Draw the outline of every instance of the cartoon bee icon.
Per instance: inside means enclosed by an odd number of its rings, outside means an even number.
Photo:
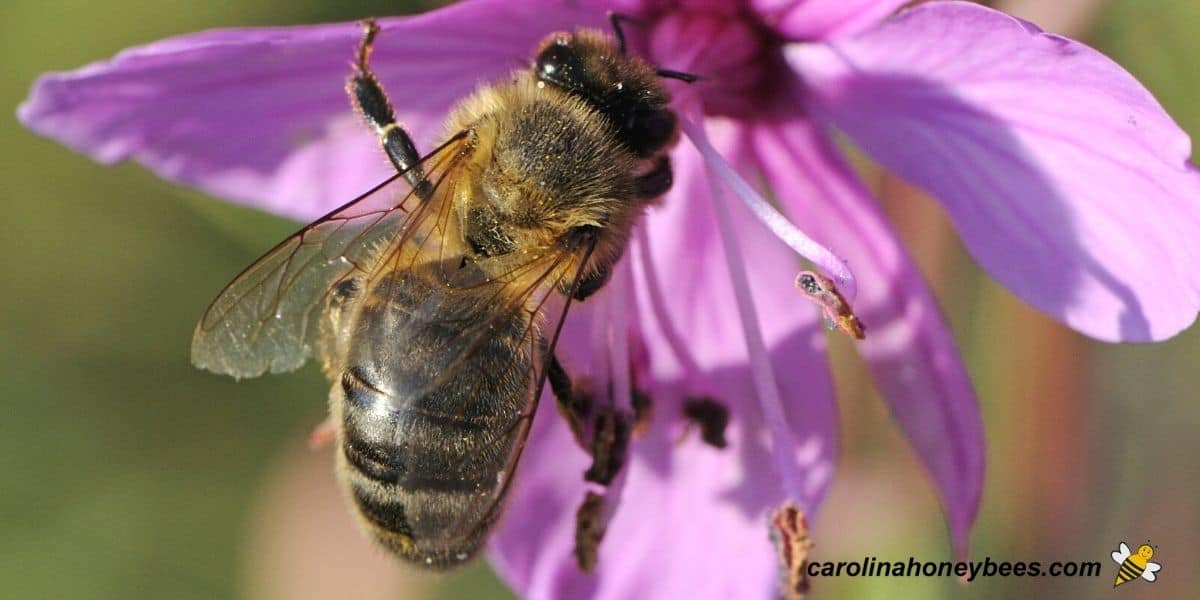
[[[1148,560],[1154,556],[1155,551],[1153,547],[1148,544],[1144,544],[1138,547],[1137,552],[1133,553],[1125,542],[1121,542],[1118,549],[1111,553],[1112,559],[1120,566],[1114,584],[1114,588],[1140,577],[1148,582],[1153,582],[1157,579],[1155,573],[1162,568],[1161,564]]]

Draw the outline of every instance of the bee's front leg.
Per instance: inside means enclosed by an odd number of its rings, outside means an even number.
[[[353,73],[347,82],[347,90],[355,107],[379,137],[381,145],[398,172],[403,173],[418,195],[424,200],[430,195],[431,187],[420,164],[420,157],[409,134],[397,121],[390,100],[369,65],[369,58],[379,27],[375,21],[367,20],[363,22],[364,34],[357,50]]]

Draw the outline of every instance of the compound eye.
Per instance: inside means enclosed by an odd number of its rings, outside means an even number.
[[[580,79],[583,69],[577,53],[569,44],[569,40],[561,37],[556,43],[544,49],[537,57],[535,68],[538,79],[571,90],[580,89]]]

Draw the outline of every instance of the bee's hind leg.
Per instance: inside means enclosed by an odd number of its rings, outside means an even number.
[[[420,157],[409,134],[396,120],[395,113],[386,93],[369,65],[369,59],[379,27],[375,21],[366,19],[363,23],[364,33],[356,53],[353,73],[347,82],[347,90],[354,105],[366,121],[375,131],[386,154],[398,171],[403,174],[422,199],[427,198],[431,189],[420,165]]]
[[[636,424],[629,414],[606,407],[596,408],[590,379],[582,378],[573,382],[555,355],[550,355],[547,359],[547,379],[555,396],[558,409],[568,424],[577,443],[591,455],[593,463],[583,476],[586,480],[605,485],[610,483],[625,462],[631,434]]]

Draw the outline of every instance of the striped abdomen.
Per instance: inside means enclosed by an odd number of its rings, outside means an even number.
[[[503,309],[495,297],[485,298],[461,289],[447,294],[445,285],[436,285],[418,271],[395,274],[372,287],[353,318],[342,372],[331,393],[343,400],[335,403],[334,418],[341,420],[339,474],[345,488],[371,534],[387,548],[409,560],[430,566],[450,566],[473,556],[498,517],[515,453],[532,405],[530,318],[523,305]]]
[[[1114,587],[1136,579],[1141,575],[1145,569],[1145,565],[1140,565],[1135,562],[1134,557],[1138,555],[1136,553],[1125,559],[1120,566],[1114,585]]]

